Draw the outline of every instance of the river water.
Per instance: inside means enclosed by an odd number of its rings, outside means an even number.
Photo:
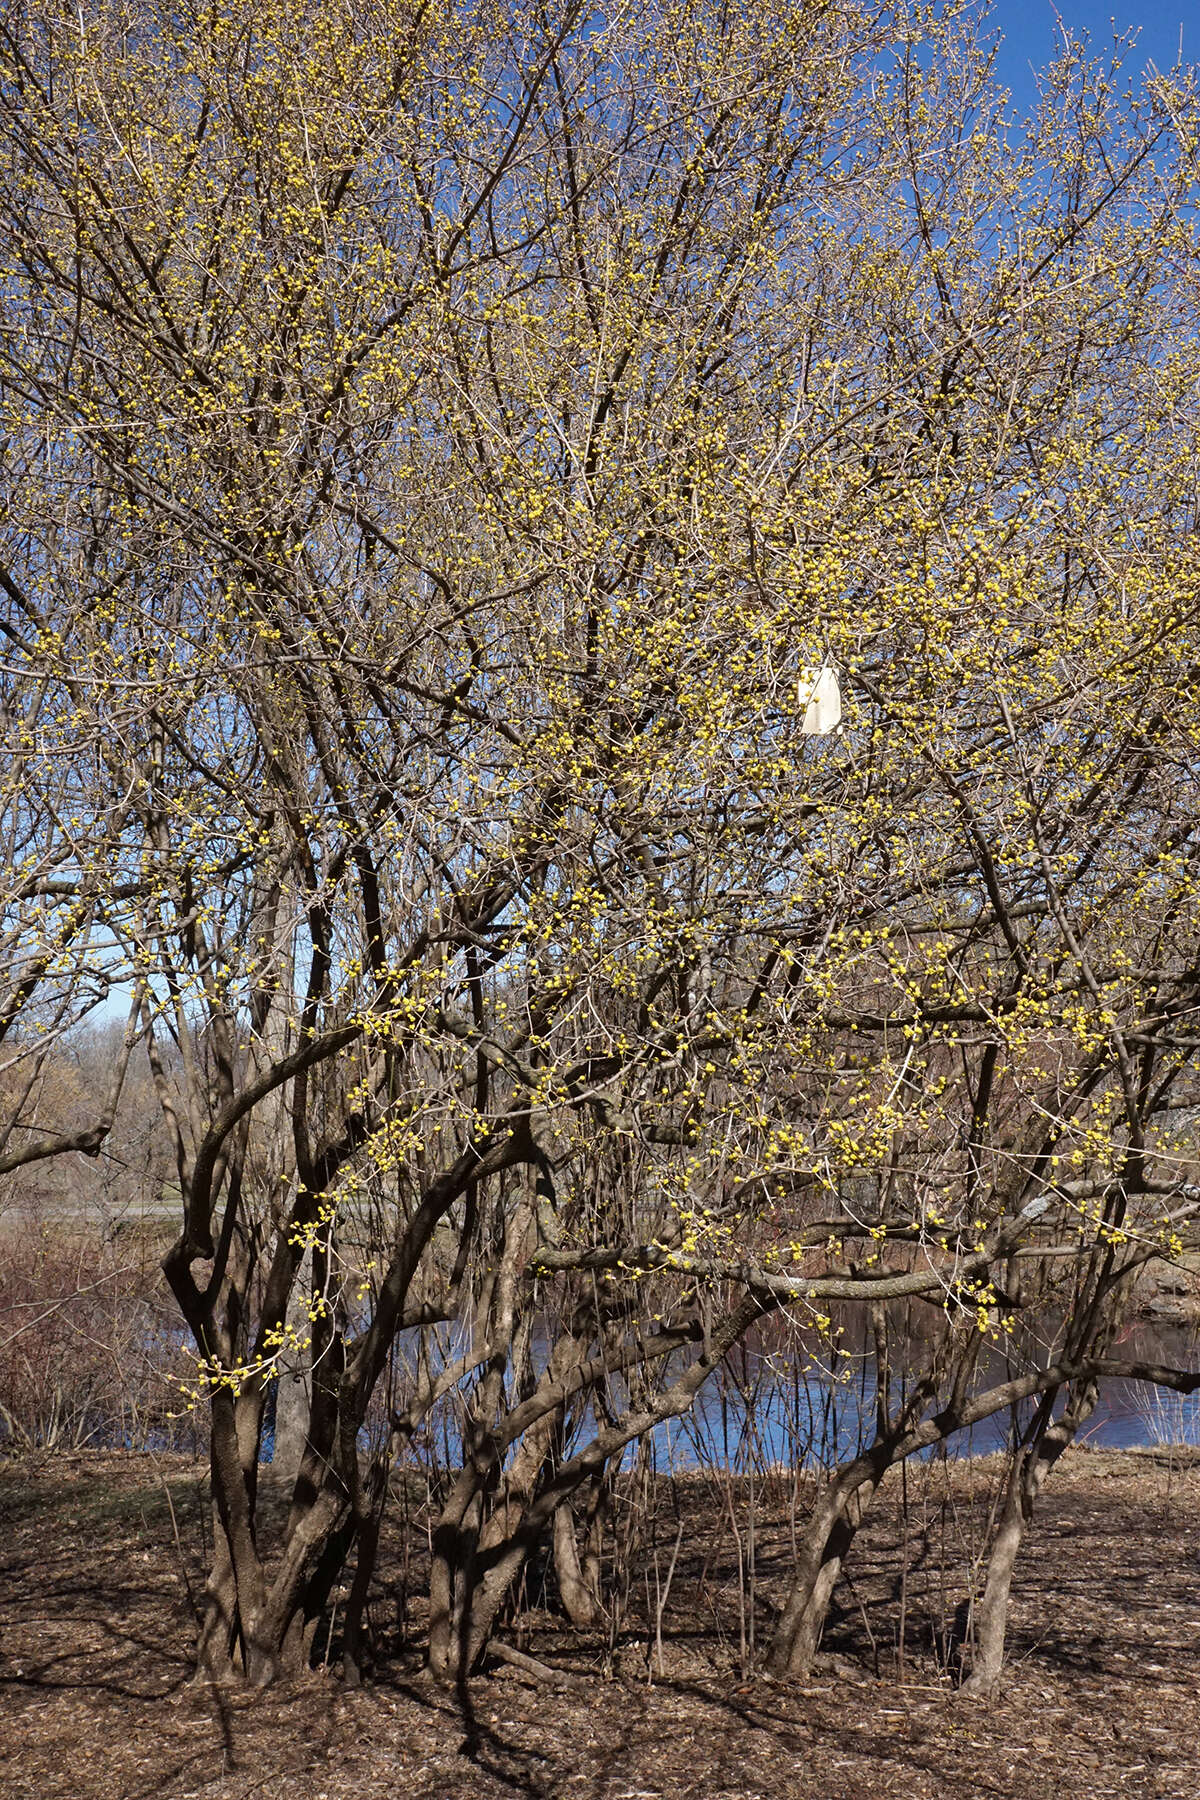
[[[747,1356],[739,1369],[706,1385],[691,1416],[663,1424],[654,1435],[659,1458],[678,1468],[705,1463],[734,1468],[751,1464],[796,1467],[843,1460],[867,1444],[874,1435],[876,1399],[870,1360],[852,1353],[840,1359],[836,1378],[831,1371],[801,1374],[796,1365],[777,1355]],[[1079,1443],[1116,1449],[1174,1445],[1200,1447],[1200,1390],[1190,1396],[1127,1379],[1104,1381],[1096,1409],[1078,1436]],[[1147,1319],[1129,1327],[1109,1353],[1116,1360],[1154,1361],[1180,1369],[1200,1369],[1200,1350],[1195,1329]],[[948,1440],[943,1452],[951,1456],[983,1455],[1007,1448],[1032,1416],[1035,1402],[1026,1402],[1013,1414],[1009,1408]],[[1023,1370],[1008,1366],[998,1349],[981,1361],[978,1387],[992,1386]]]
[[[876,1409],[872,1359],[862,1350],[843,1350],[831,1367],[821,1365],[817,1345],[800,1338],[771,1347],[753,1342],[710,1378],[687,1415],[661,1423],[648,1439],[656,1465],[663,1472],[709,1466],[736,1471],[828,1467],[853,1455],[874,1437]],[[1107,1447],[1200,1446],[1200,1392],[1189,1397],[1129,1380],[1105,1381],[1097,1408],[1079,1435],[1080,1443]],[[1200,1368],[1197,1331],[1162,1321],[1141,1321],[1127,1329],[1110,1354],[1117,1360],[1155,1362],[1182,1369]],[[1006,1409],[925,1454],[983,1455],[1007,1448],[1032,1417],[1034,1401],[1013,1411]],[[432,1418],[406,1451],[405,1460],[444,1468],[458,1466],[462,1459],[459,1404],[451,1401]],[[1009,1366],[1001,1346],[989,1347],[978,1363],[976,1390],[991,1387],[1027,1370],[1028,1363]],[[587,1443],[598,1429],[595,1410],[587,1405],[573,1421],[561,1453],[567,1457]],[[618,1378],[608,1387],[608,1416],[620,1415],[633,1401]],[[920,1367],[925,1347],[916,1342],[897,1351],[896,1361],[909,1368]],[[535,1368],[544,1366],[549,1346],[543,1343],[534,1349]],[[624,1455],[628,1464],[637,1452],[631,1445]]]
[[[751,1347],[709,1379],[688,1415],[662,1423],[652,1435],[653,1456],[660,1467],[682,1469],[706,1465],[732,1469],[824,1467],[854,1454],[874,1435],[875,1401],[871,1359],[860,1351],[842,1354],[831,1369],[820,1365],[816,1347],[800,1341],[784,1348]],[[1187,1396],[1124,1379],[1104,1382],[1096,1410],[1080,1434],[1079,1442],[1110,1448],[1200,1445],[1200,1392]],[[1114,1358],[1158,1362],[1178,1368],[1200,1368],[1200,1345],[1196,1329],[1148,1319],[1130,1326],[1111,1352]],[[1032,1401],[1014,1417],[1006,1410],[948,1441],[944,1453],[954,1456],[987,1454],[1007,1447],[1032,1414]],[[410,1447],[409,1457],[445,1467],[461,1461],[460,1414],[453,1403],[444,1407]],[[151,1424],[131,1436],[126,1423],[96,1416],[82,1440],[94,1447],[185,1448],[178,1428],[171,1435]],[[981,1363],[977,1386],[992,1386],[1014,1373],[997,1347]],[[596,1431],[595,1412],[588,1406],[574,1422],[565,1453],[582,1446]],[[273,1448],[273,1408],[269,1407],[261,1459],[270,1462]],[[630,1396],[612,1383],[609,1399],[611,1412],[624,1411]],[[896,1360],[919,1366],[920,1345]],[[198,1418],[184,1423],[203,1433]]]

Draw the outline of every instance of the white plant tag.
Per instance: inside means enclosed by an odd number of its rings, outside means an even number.
[[[839,730],[842,713],[840,686],[837,673],[832,667],[801,668],[797,692],[797,704],[804,708],[801,730],[804,735],[827,735]]]

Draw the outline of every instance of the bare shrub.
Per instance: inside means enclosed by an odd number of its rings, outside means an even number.
[[[171,1378],[180,1371],[180,1335],[167,1310],[159,1265],[160,1248],[148,1232],[132,1230],[112,1234],[89,1222],[34,1219],[7,1220],[0,1228],[0,1444],[48,1450],[101,1446],[193,1448],[198,1434],[194,1417],[179,1409],[178,1389]]]

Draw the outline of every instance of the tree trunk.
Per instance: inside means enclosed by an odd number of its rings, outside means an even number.
[[[247,1389],[236,1398],[224,1388],[212,1396],[210,1455],[214,1518],[214,1554],[197,1644],[199,1667],[210,1679],[266,1687],[282,1672],[297,1673],[306,1665],[314,1635],[358,1528],[345,1487],[331,1466],[323,1470],[323,1486],[299,1506],[294,1495],[278,1558],[268,1567],[257,1540],[257,1449],[263,1397]]]
[[[555,1512],[553,1526],[553,1545],[556,1579],[563,1606],[572,1624],[581,1628],[593,1625],[599,1610],[599,1595],[590,1584],[579,1554],[572,1506],[567,1501]]]
[[[984,1593],[974,1612],[975,1645],[971,1674],[959,1691],[967,1698],[987,1698],[997,1690],[1003,1667],[1009,1603],[1013,1573],[1025,1530],[1047,1476],[1093,1410],[1099,1393],[1095,1382],[1087,1382],[1073,1392],[1061,1420],[1049,1424],[1054,1400],[1054,1391],[1044,1396],[1028,1440],[1015,1456],[989,1563]]]
[[[308,1437],[311,1397],[306,1353],[297,1349],[289,1349],[282,1354],[276,1388],[275,1432],[271,1466],[273,1475],[282,1480],[294,1482],[299,1472]],[[308,1310],[312,1280],[311,1267],[312,1254],[310,1248],[305,1253],[289,1297],[287,1311],[287,1340],[289,1345],[302,1342],[309,1323]]]
[[[275,1658],[260,1629],[267,1595],[264,1572],[255,1537],[257,1454],[254,1397],[247,1395],[237,1399],[225,1388],[213,1394],[211,1406],[210,1464],[214,1510],[214,1560],[206,1590],[206,1605],[198,1643],[200,1666],[215,1680],[244,1679],[255,1685],[265,1685],[274,1674]]]
[[[449,1685],[461,1680],[468,1671],[464,1640],[470,1629],[470,1600],[474,1582],[474,1569],[478,1532],[479,1496],[477,1490],[478,1476],[470,1467],[461,1474],[433,1531],[430,1577],[430,1617],[428,1655],[429,1668],[435,1679]]]
[[[605,1524],[610,1511],[612,1500],[612,1472],[610,1466],[593,1480],[591,1494],[585,1511],[583,1573],[586,1586],[596,1598],[598,1609],[604,1610],[603,1568],[602,1555]]]
[[[890,1462],[886,1452],[878,1452],[864,1469],[858,1460],[832,1487],[818,1507],[804,1535],[797,1571],[784,1608],[777,1623],[768,1656],[769,1666],[778,1676],[799,1677],[808,1673],[818,1652],[832,1596],[845,1559]]]
[[[386,1477],[385,1473],[381,1493],[374,1495],[371,1510],[359,1527],[355,1571],[347,1601],[343,1642],[343,1677],[348,1686],[358,1686],[365,1672],[372,1647],[365,1626],[366,1608],[376,1561],[386,1495]]]
[[[212,1564],[205,1586],[203,1607],[197,1643],[197,1674],[215,1680],[228,1680],[232,1673],[232,1656],[237,1633],[237,1589],[227,1540],[221,1526],[217,1508],[213,1505],[214,1545]]]
[[[434,1533],[434,1562],[431,1578],[430,1668],[438,1679],[451,1682],[463,1679],[477,1661],[505,1595],[524,1562],[527,1548],[518,1546],[518,1533],[527,1508],[553,1461],[553,1448],[561,1426],[561,1406],[540,1418],[523,1436],[489,1516],[483,1517],[484,1492],[497,1477],[497,1450],[481,1445],[480,1461],[461,1472]],[[583,1347],[569,1335],[555,1345],[539,1385],[551,1388],[582,1359]]]

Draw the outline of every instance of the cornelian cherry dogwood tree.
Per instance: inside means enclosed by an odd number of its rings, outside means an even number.
[[[565,1602],[585,1618],[600,1601],[570,1514],[632,1442],[684,1410],[731,1347],[769,1313],[824,1332],[835,1304],[923,1296],[976,1336],[1017,1317],[1020,1260],[1078,1271],[1072,1292],[1106,1305],[1139,1261],[1184,1247],[1189,1150],[1163,1129],[1196,1045],[1194,104],[1181,80],[1119,102],[1108,70],[1064,59],[1026,131],[1006,126],[969,13],[835,0],[828,6],[519,5],[116,0],[70,18],[41,3],[4,11],[0,418],[8,450],[4,550],[6,734],[17,748],[5,911],[22,1005],[53,972],[77,1011],[96,978],[129,991],[175,1159],[182,1211],[165,1270],[196,1347],[195,1403],[208,1409],[217,1542],[199,1634],[202,1664],[261,1682],[301,1662],[347,1566],[346,1668],[356,1670],[389,1473],[453,1402],[459,1453],[432,1534],[429,1658],[447,1679],[476,1666],[523,1559],[552,1532]],[[306,1397],[286,1519],[273,1542],[258,1517],[259,1448],[278,1372],[298,1373]],[[815,671],[839,672],[843,730],[805,731]],[[1065,1368],[1096,1347],[1068,1325]]]

